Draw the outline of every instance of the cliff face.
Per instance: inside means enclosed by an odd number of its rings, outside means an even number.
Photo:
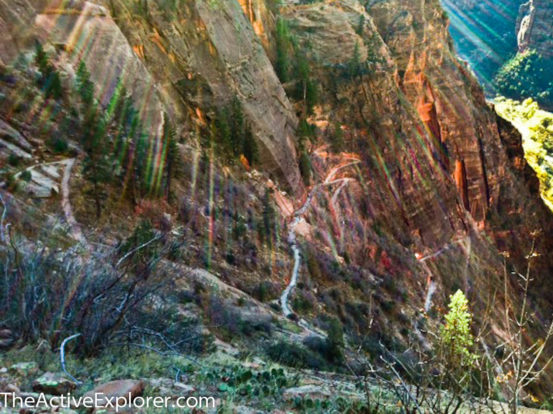
[[[544,0],[531,0],[521,6],[516,26],[518,45],[519,51],[523,52],[530,49],[534,49],[547,58],[553,58],[553,42],[551,34],[553,33],[553,5],[550,1]]]
[[[294,191],[302,191],[297,167],[293,134],[297,120],[259,40],[239,4],[235,2],[180,2],[179,6],[149,2],[143,7],[135,2],[75,2],[45,1],[40,4],[23,3],[15,7],[10,1],[0,4],[0,26],[7,29],[1,47],[3,60],[12,61],[18,53],[32,46],[34,37],[58,46],[65,51],[58,62],[72,72],[82,58],[90,69],[94,82],[103,85],[100,97],[103,104],[110,102],[119,84],[130,91],[135,101],[141,102],[141,115],[152,136],[160,137],[163,127],[163,112],[169,113],[177,125],[189,123],[192,118],[205,123],[204,113],[212,114],[215,109],[227,104],[236,96],[242,104],[248,121],[261,147],[260,160],[264,170],[280,178]]]
[[[332,125],[337,122],[347,125],[352,150],[361,156],[362,164],[359,180],[340,190],[348,199],[332,212],[338,215],[334,237],[340,238],[340,252],[368,266],[379,257],[382,250],[393,256],[397,272],[414,272],[419,282],[429,274],[445,286],[461,284],[474,292],[497,279],[502,267],[499,252],[506,251],[521,266],[536,231],[540,251],[546,251],[550,244],[545,235],[553,224],[549,213],[539,200],[534,179],[519,171],[525,171],[520,140],[517,148],[508,137],[508,129],[496,116],[485,100],[482,90],[465,66],[456,60],[447,31],[447,20],[438,2],[379,2],[365,10],[358,2],[345,0],[338,3],[303,5],[289,4],[281,13],[290,23],[291,31],[305,47],[312,64],[318,68],[316,76],[321,83],[322,103],[312,120],[319,125]],[[351,63],[356,48],[362,60],[367,59],[369,70],[351,80],[344,79],[342,69]],[[420,267],[404,259],[414,252],[432,256],[432,264]],[[545,257],[540,265],[545,275],[551,271],[551,258]],[[328,167],[331,161],[314,153],[315,160]],[[387,235],[387,242],[372,232],[376,227]],[[364,228],[363,235],[346,229]]]
[[[152,139],[160,139],[166,119],[178,127],[179,136],[189,138],[182,150],[182,163],[192,171],[180,178],[177,195],[179,215],[194,244],[213,243],[215,252],[232,252],[229,217],[239,216],[253,233],[256,193],[249,187],[274,188],[282,241],[289,216],[307,200],[314,199],[300,230],[315,262],[308,265],[314,287],[309,292],[326,312],[335,313],[362,332],[344,303],[326,307],[325,291],[343,288],[354,269],[362,279],[346,292],[361,303],[388,281],[406,287],[412,299],[405,307],[421,309],[430,282],[438,282],[437,302],[442,302],[453,289],[463,287],[477,307],[501,282],[504,252],[520,269],[534,239],[540,256],[535,268],[546,283],[553,268],[553,258],[548,256],[553,220],[539,199],[533,180],[529,186],[517,134],[497,120],[476,80],[455,57],[448,31],[448,20],[437,0],[372,2],[368,6],[357,0],[326,1],[303,4],[289,0],[277,11],[272,0],[236,0],[52,2],[32,3],[0,1],[0,28],[6,29],[0,45],[2,63],[14,62],[19,53],[30,54],[36,37],[55,51],[55,64],[70,80],[80,59],[84,59],[97,86],[98,98],[106,105],[121,85],[131,92]],[[272,68],[277,52],[273,31],[277,13],[287,22],[296,47],[305,52],[320,97],[308,122],[317,128],[307,150],[316,186],[309,199],[300,178],[296,149],[296,131],[300,102],[292,102]],[[214,174],[215,167],[201,161],[194,139],[205,131],[216,110],[231,102],[236,95],[261,149],[259,168],[266,176],[241,173],[224,182],[231,174],[226,165]],[[269,257],[281,284],[289,273],[288,246],[283,242],[274,250],[260,255],[254,242],[249,240],[248,250],[232,256],[233,266],[220,266],[237,286],[247,286],[256,263]],[[344,148],[331,151],[328,139],[343,133]],[[380,329],[398,329],[385,322],[390,315],[379,315]],[[323,264],[331,269],[328,279],[320,277]],[[368,281],[376,281],[369,292],[359,287]],[[291,188],[297,197],[286,197],[281,188]],[[266,179],[274,175],[276,184]],[[275,265],[271,259],[280,253]],[[213,209],[218,199],[220,210]]]

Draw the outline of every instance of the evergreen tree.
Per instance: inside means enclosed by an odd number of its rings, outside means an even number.
[[[305,148],[300,146],[299,166],[300,172],[304,183],[307,187],[310,183],[311,179],[311,162],[308,154]]]
[[[230,120],[230,136],[231,146],[235,157],[239,157],[241,153],[244,154],[244,150],[246,134],[246,126],[243,113],[242,106],[240,102],[235,95],[231,103],[230,110],[231,115]]]
[[[41,44],[37,42],[35,46],[35,63],[37,66],[41,75],[38,81],[38,83],[47,98],[60,99],[63,94],[63,90],[59,74],[51,64],[48,57]]]
[[[279,17],[276,23],[276,55],[277,53],[275,70],[281,82],[284,83],[288,82],[289,78],[290,64],[290,37],[288,27],[286,22],[283,18]]]
[[[211,130],[214,134],[214,143],[216,143],[216,150],[222,155],[228,158],[234,153],[232,138],[232,134],[231,127],[229,121],[229,109],[226,107],[218,110],[215,119],[214,125],[214,129]]]
[[[468,301],[462,291],[458,290],[455,294],[450,296],[449,311],[445,316],[445,324],[441,327],[439,337],[443,362],[445,367],[458,381],[462,378],[466,378],[465,372],[474,365],[476,357],[472,351],[474,344],[474,338],[471,331],[472,316],[468,308]]]
[[[314,125],[308,123],[306,119],[301,119],[298,125],[297,135],[299,139],[300,143],[305,143],[305,140],[309,140],[312,143],[314,143],[316,138],[315,129]]]
[[[40,72],[42,77],[48,76],[50,71],[51,71],[51,67],[48,56],[44,50],[42,45],[38,42],[36,42],[35,47],[35,63],[38,68]]]
[[[107,136],[107,123],[100,108],[94,101],[94,84],[90,79],[90,75],[83,61],[81,62],[77,71],[76,81],[77,91],[81,99],[81,114],[83,119],[82,130],[82,137],[81,142],[86,155],[83,164],[83,178],[89,183],[90,187],[86,192],[93,198],[95,204],[96,216],[98,219],[101,215],[102,207],[107,194],[105,190],[105,185],[111,181],[112,175],[112,166],[109,157],[109,152]]]
[[[306,80],[306,95],[305,102],[307,111],[306,111],[308,115],[313,114],[313,110],[314,106],[318,103],[319,97],[319,93],[317,83],[311,78]]]
[[[86,192],[91,195],[94,200],[96,213],[96,217],[100,219],[103,203],[108,193],[105,190],[105,185],[111,181],[112,171],[111,163],[108,158],[108,153],[106,145],[106,124],[96,111],[95,125],[89,124],[88,127],[91,128],[88,133],[85,133],[85,139],[83,144],[86,154],[83,164],[83,178],[88,181],[91,186]],[[92,118],[88,119],[92,122]]]
[[[343,328],[339,320],[335,318],[330,320],[327,339],[326,338],[327,346],[327,357],[336,364],[342,361],[344,356],[343,353],[344,344],[343,333]]]
[[[168,199],[170,195],[171,187],[171,180],[176,174],[178,163],[178,147],[176,139],[176,134],[174,129],[167,120],[164,124],[164,135],[166,142],[167,147],[166,154],[166,168],[165,197]],[[165,118],[167,119],[167,115]]]
[[[244,144],[244,148],[243,153],[250,165],[255,165],[259,160],[259,151],[257,143],[253,135],[250,127],[247,127],[246,132]]]
[[[76,78],[77,90],[84,106],[90,108],[94,101],[94,85],[90,78],[90,74],[84,62],[85,61],[81,61],[78,67],[76,74]]]
[[[363,74],[363,65],[361,61],[361,57],[360,48],[359,42],[356,42],[355,45],[353,55],[348,64],[347,72],[350,79],[353,79]]]
[[[356,33],[360,36],[363,34],[366,21],[365,18],[364,14],[361,14],[359,20],[358,27],[357,25]]]
[[[315,138],[315,130],[314,126],[310,124],[303,118],[299,123],[297,133],[298,138],[299,166],[300,171],[305,185],[309,185],[311,180],[311,163],[309,155],[307,149],[307,141],[313,142]]]
[[[344,144],[343,132],[339,123],[335,123],[334,128],[334,132],[331,136],[331,150],[336,153],[340,152],[343,150]]]
[[[295,73],[297,76],[297,81],[294,96],[295,98],[304,102],[305,110],[305,114],[312,114],[314,105],[316,105],[318,98],[317,84],[311,79],[311,69],[305,52],[296,43],[295,48]]]
[[[275,220],[275,210],[272,203],[270,190],[266,189],[263,199],[263,212],[262,210],[263,221],[262,234],[263,238],[267,243],[270,248],[273,244],[273,237],[275,226],[276,221]]]

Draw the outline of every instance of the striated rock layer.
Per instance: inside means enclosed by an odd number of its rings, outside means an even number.
[[[203,1],[181,2],[179,7],[162,2],[137,3],[130,1],[113,2],[59,1],[54,0],[32,3],[22,2],[16,5],[6,2],[0,3],[0,27],[5,28],[6,35],[0,42],[2,61],[13,61],[18,53],[32,47],[35,38],[61,47],[66,52],[58,64],[75,68],[82,59],[91,72],[94,82],[101,85],[99,98],[106,105],[112,97],[120,84],[131,92],[135,102],[139,102],[143,121],[153,136],[159,138],[163,128],[163,112],[168,113],[177,125],[190,122],[190,118],[199,118],[199,122],[205,122],[204,114],[230,102],[235,95],[241,102],[253,133],[261,148],[260,161],[266,171],[280,178],[292,190],[301,191],[302,186],[297,168],[294,140],[294,130],[298,121],[252,26],[237,1],[219,2]]]
[[[421,3],[400,1],[377,2],[366,10],[355,0],[344,0],[303,5],[288,4],[282,11],[293,33],[306,48],[311,62],[318,68],[316,76],[321,83],[322,104],[313,121],[320,125],[346,124],[351,150],[360,154],[362,161],[361,176],[339,191],[349,194],[332,211],[336,214],[334,236],[339,239],[342,253],[369,267],[383,258],[380,251],[385,250],[397,267],[394,272],[441,280],[441,286],[464,286],[477,301],[486,283],[499,284],[503,266],[502,251],[521,268],[535,238],[541,257],[536,271],[548,284],[553,262],[547,253],[552,245],[547,236],[553,225],[552,217],[539,199],[534,178],[527,174],[519,135],[499,120],[485,100],[482,90],[465,66],[456,60],[447,30],[448,21],[437,1]],[[356,46],[362,59],[368,59],[368,70],[350,81],[342,69],[352,62]],[[427,259],[421,268],[404,258],[414,253]],[[326,169],[331,161],[320,158],[321,168]],[[381,236],[384,231],[391,239],[384,243]],[[324,218],[319,214],[310,219],[314,222]]]
[[[261,148],[261,169],[277,178],[277,188],[291,188],[297,196],[291,200],[277,190],[274,196],[285,217],[304,204],[307,192],[301,183],[295,147],[296,109],[275,74],[270,58],[277,55],[273,33],[277,12],[287,21],[295,44],[306,54],[320,97],[310,122],[317,126],[317,136],[308,147],[316,183],[320,183],[300,230],[308,246],[329,263],[355,266],[366,279],[382,280],[408,287],[411,307],[419,309],[424,305],[427,287],[437,282],[436,301],[442,303],[455,288],[463,288],[477,308],[503,284],[504,256],[510,256],[510,263],[521,270],[533,242],[540,254],[534,267],[546,302],[550,294],[553,259],[550,254],[553,219],[541,201],[523,159],[519,135],[495,116],[476,80],[454,55],[447,30],[448,20],[438,1],[393,0],[368,4],[357,0],[322,1],[304,4],[289,0],[277,11],[272,0],[229,0],[60,2],[0,1],[0,28],[7,28],[0,44],[4,64],[31,50],[35,37],[47,42],[59,52],[56,64],[68,73],[84,58],[98,86],[100,101],[108,103],[120,83],[133,94],[153,138],[159,137],[167,116],[183,135],[194,137],[207,126],[216,108],[238,98]],[[325,139],[337,134],[339,129],[344,135],[344,149],[330,152]],[[373,293],[351,288],[360,302]],[[545,313],[551,305],[535,303],[536,309]],[[349,315],[343,308],[331,311],[346,319]],[[232,269],[232,277],[239,278],[241,269]],[[314,280],[323,288],[328,280]],[[204,241],[199,229],[195,237]],[[253,179],[244,175],[236,180]]]

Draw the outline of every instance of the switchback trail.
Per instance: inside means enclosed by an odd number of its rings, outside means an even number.
[[[301,261],[301,251],[297,242],[296,231],[296,227],[303,219],[303,217],[309,208],[313,199],[317,192],[321,187],[338,183],[342,183],[335,195],[336,196],[346,183],[353,179],[347,178],[333,179],[338,171],[346,167],[359,163],[359,159],[353,158],[344,163],[332,168],[323,183],[320,183],[314,186],[308,195],[306,200],[302,207],[294,213],[294,217],[290,225],[287,240],[292,250],[294,257],[294,265],[290,281],[280,298],[280,303],[284,316],[288,317],[294,313],[288,303],[290,294],[297,284]],[[309,330],[306,322],[300,320],[300,325]],[[305,326],[301,325],[305,322]]]
[[[72,237],[84,246],[87,245],[87,241],[82,232],[80,226],[74,216],[69,197],[70,190],[69,187],[69,183],[71,176],[71,172],[76,160],[72,158],[65,161],[65,167],[61,184],[62,200],[61,204],[66,220],[69,225]]]

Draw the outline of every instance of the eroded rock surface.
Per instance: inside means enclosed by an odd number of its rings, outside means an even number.
[[[549,58],[553,58],[553,40],[552,36],[553,30],[553,5],[550,1],[544,0],[531,0],[521,5],[516,28],[519,51],[523,52],[532,49],[537,51],[544,56]]]

